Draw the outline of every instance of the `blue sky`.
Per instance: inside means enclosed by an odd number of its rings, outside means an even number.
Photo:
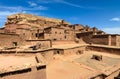
[[[77,24],[90,25],[92,27],[96,26],[97,27],[102,30],[106,31],[108,33],[116,33],[120,34],[120,0],[0,0],[0,27],[4,26],[5,20],[6,22],[6,17],[9,15],[17,13],[27,13],[32,14],[49,17],[61,19],[63,19],[73,24]]]

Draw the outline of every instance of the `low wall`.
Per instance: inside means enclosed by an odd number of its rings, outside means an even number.
[[[77,47],[66,49],[64,49],[64,55],[71,55],[76,54],[80,54],[84,52],[86,48],[86,46],[79,46],[81,47]]]
[[[3,73],[0,73],[0,79],[46,79],[46,66],[44,65],[45,66],[40,66],[36,67],[35,65],[35,67],[27,68],[21,70],[17,70]]]
[[[89,50],[98,51],[102,53],[103,52],[114,54],[120,55],[120,48],[112,48],[106,47],[94,46],[87,46],[87,50]]]
[[[80,47],[76,47],[64,49],[60,49],[58,48],[59,49],[54,49],[54,54],[67,55],[82,54],[86,49],[86,46],[78,46]]]
[[[113,73],[104,79],[119,79],[119,78],[117,78],[117,76],[119,75],[120,72],[120,69]],[[115,77],[116,77],[116,78]]]
[[[48,48],[52,46],[52,45],[50,40],[26,40],[26,45],[35,45],[39,44],[41,48]]]

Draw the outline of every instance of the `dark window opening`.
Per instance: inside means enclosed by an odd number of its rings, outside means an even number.
[[[57,54],[60,54],[59,50],[58,52],[57,50]]]
[[[17,42],[13,42],[13,46],[17,46]]]
[[[35,36],[38,37],[38,34],[36,32]]]
[[[25,35],[25,33],[22,34]]]
[[[64,38],[66,39],[66,35]]]
[[[54,33],[57,34],[57,32]]]

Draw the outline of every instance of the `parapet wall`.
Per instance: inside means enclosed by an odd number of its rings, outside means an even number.
[[[42,65],[44,66],[37,66],[26,68],[19,70],[10,71],[6,72],[0,72],[0,79],[46,79],[46,65]]]
[[[87,50],[98,51],[102,53],[103,52],[114,54],[120,55],[120,48],[114,48],[106,47],[94,46],[87,46],[86,50],[87,48]]]

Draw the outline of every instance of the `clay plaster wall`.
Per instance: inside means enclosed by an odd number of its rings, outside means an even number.
[[[107,35],[103,35],[99,36],[101,35],[96,36],[96,35],[92,37],[92,43],[95,44],[108,45],[108,36]]]
[[[46,68],[36,69],[35,67],[34,70],[28,71],[30,72],[20,73],[12,74],[2,77],[0,77],[0,79],[46,79]]]
[[[117,49],[112,48],[108,48],[100,47],[93,46],[89,46],[88,45],[87,50],[91,50],[100,52],[103,53],[101,52],[114,54],[120,55],[120,49],[115,48]]]
[[[111,46],[116,46],[116,38],[117,40],[116,36],[111,36]]]
[[[50,28],[52,29],[48,29],[45,31],[44,38],[45,39],[59,40],[74,40],[74,34],[73,36],[74,32],[70,30],[60,29],[62,28]]]
[[[69,55],[80,54],[81,53],[82,54],[84,52],[86,47],[84,45],[83,47],[79,47],[67,49],[64,50],[64,55]]]
[[[117,36],[116,41],[116,46],[120,46],[120,36]]]
[[[14,46],[13,42],[17,42],[18,47],[19,46],[23,44],[24,42],[19,35],[9,34],[2,34],[1,32],[0,37],[0,46],[3,47],[13,47]]]
[[[27,40],[25,44],[28,45],[40,45],[41,48],[47,48],[51,47],[51,43],[50,40]]]
[[[37,52],[40,53],[45,57],[46,61],[46,63],[48,63],[52,61],[53,59],[54,54],[54,50],[45,50],[47,51]]]
[[[111,74],[107,77],[104,79],[114,79],[114,77],[117,77],[119,75],[120,71],[120,69]]]
[[[80,33],[76,35],[78,39],[81,39],[87,43],[91,43],[92,41],[91,36],[92,38],[93,32],[86,32],[84,33]]]

